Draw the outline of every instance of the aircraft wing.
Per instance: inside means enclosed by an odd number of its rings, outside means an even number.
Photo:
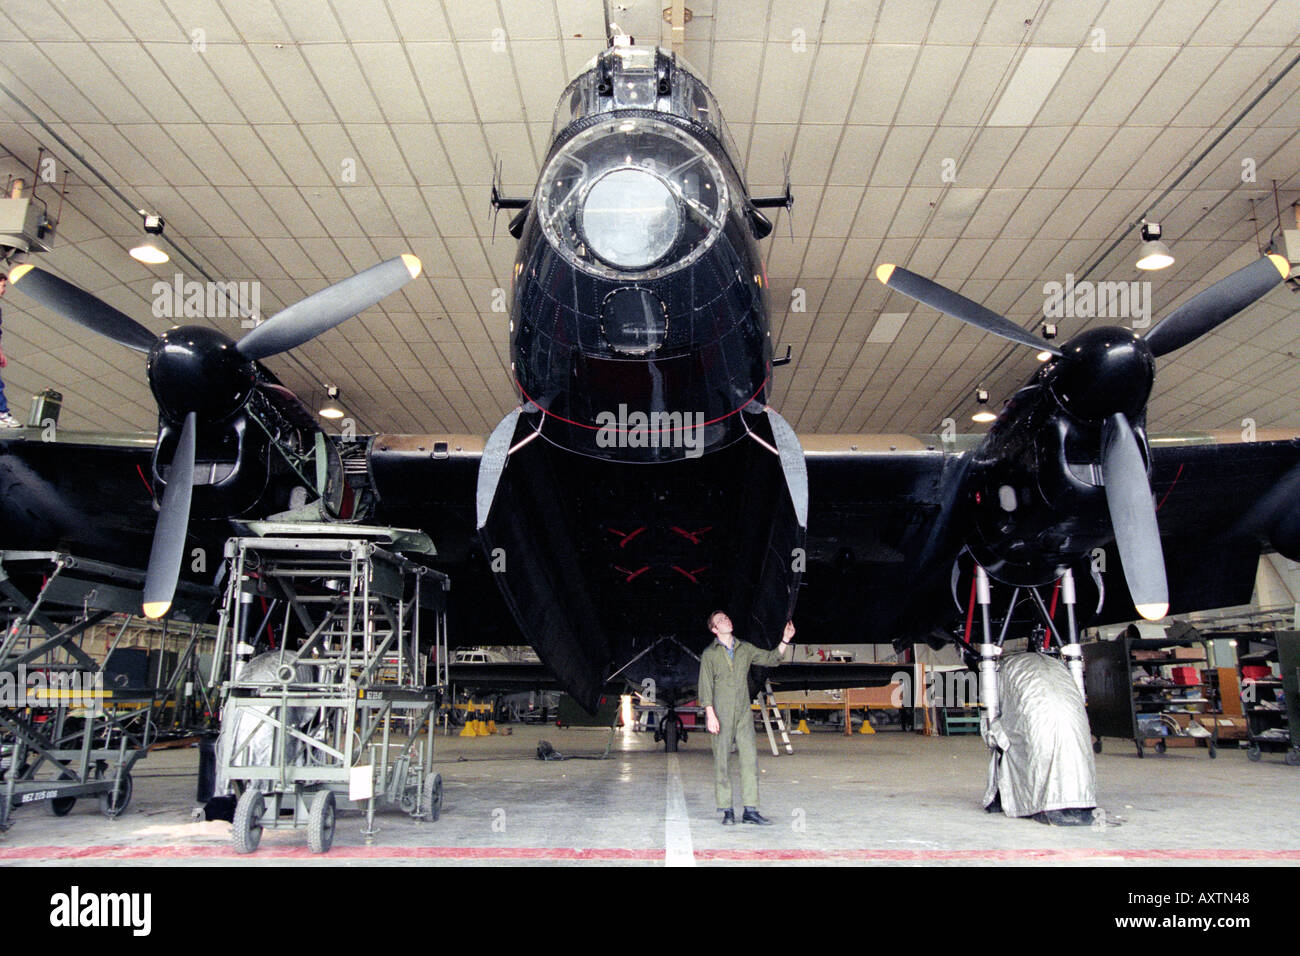
[[[480,693],[513,693],[564,689],[549,669],[539,662],[506,662],[502,663],[453,663],[448,666],[450,682],[459,689]]]
[[[1300,440],[1294,432],[1268,431],[1247,442],[1239,432],[1223,432],[1152,437],[1152,483],[1170,591],[1170,615],[1250,603],[1260,554],[1273,549],[1296,554],[1300,542]],[[1095,623],[1116,623],[1133,619],[1132,602],[1122,574],[1105,574],[1104,608]],[[1119,560],[1113,543],[1106,548],[1105,568],[1119,568]]]
[[[54,441],[42,441],[39,430],[25,429],[17,436],[0,438],[0,547],[5,549],[56,550],[143,568],[148,558],[155,516],[149,485],[154,436],[113,437],[60,431]]]
[[[888,686],[900,671],[910,672],[911,665],[894,663],[856,663],[788,662],[772,668],[756,669],[756,678],[768,680],[776,690],[809,690]]]

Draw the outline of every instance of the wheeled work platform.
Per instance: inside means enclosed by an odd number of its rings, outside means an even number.
[[[229,575],[220,620],[213,680],[223,680],[222,732],[215,753],[217,793],[237,796],[232,840],[238,852],[254,852],[265,828],[306,828],[310,849],[325,853],[333,842],[337,809],[364,809],[366,836],[373,834],[376,801],[382,799],[419,820],[437,820],[441,810],[442,780],[433,768],[433,731],[437,709],[446,686],[448,578],[424,563],[421,536],[384,529],[317,525],[229,539],[225,553]],[[426,666],[432,656],[436,664],[434,684],[427,683]]]
[[[8,829],[15,808],[43,802],[56,817],[68,814],[79,798],[97,797],[102,811],[112,819],[124,812],[132,794],[132,769],[156,738],[161,701],[173,699],[176,687],[121,687],[105,679],[104,668],[80,644],[86,633],[118,612],[129,615],[118,634],[120,639],[140,605],[143,572],[57,552],[0,551],[0,614],[6,626],[0,641],[0,831]],[[211,605],[216,593],[186,585],[178,590],[178,608],[198,613]],[[185,658],[192,658],[194,634]]]

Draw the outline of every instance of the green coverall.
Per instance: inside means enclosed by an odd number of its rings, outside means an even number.
[[[713,707],[720,724],[720,732],[712,737],[717,807],[722,810],[733,807],[733,788],[729,770],[729,756],[732,746],[736,745],[741,775],[743,806],[757,808],[759,799],[755,737],[748,682],[750,665],[775,666],[781,662],[780,647],[765,651],[737,638],[734,642],[734,656],[730,655],[724,645],[716,640],[701,654],[698,684],[698,700],[701,707]]]

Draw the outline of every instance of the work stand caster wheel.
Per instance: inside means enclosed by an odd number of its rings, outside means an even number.
[[[265,809],[264,795],[258,790],[248,789],[240,797],[236,806],[233,822],[232,835],[233,846],[236,852],[242,854],[251,854],[258,848],[263,831],[262,820]]]
[[[1093,741],[1092,748],[1095,754],[1101,754],[1103,751],[1103,746],[1102,741],[1099,737]]]
[[[1157,741],[1155,748],[1157,754],[1164,755],[1167,751],[1167,744],[1163,741]]]
[[[425,786],[425,821],[436,822],[440,817],[443,800],[443,783],[440,773],[435,773],[427,779]]]
[[[1209,758],[1213,760],[1213,759],[1217,759],[1217,748],[1213,746],[1209,746]]]
[[[334,792],[330,790],[321,790],[315,796],[310,807],[307,830],[308,846],[312,853],[323,854],[330,850],[334,838],[336,826],[336,800]]]
[[[1145,754],[1143,745],[1140,743],[1136,743],[1136,751],[1138,759],[1144,759]]]
[[[46,801],[48,810],[54,817],[63,817],[70,813],[75,805],[77,797],[66,797],[64,798],[57,798]]]
[[[100,809],[103,815],[111,819],[116,819],[125,811],[130,802],[133,792],[133,782],[131,774],[125,772],[114,789],[100,794],[99,799]]]
[[[1288,766],[1300,766],[1300,750],[1295,749],[1287,750],[1284,760]]]
[[[1247,758],[1252,762],[1258,762],[1261,760],[1262,752],[1260,747],[1256,744],[1251,744],[1247,751]]]

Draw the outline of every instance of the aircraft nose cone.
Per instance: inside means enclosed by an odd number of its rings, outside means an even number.
[[[1118,327],[1105,327],[1082,332],[1064,346],[1052,380],[1054,393],[1061,404],[1070,414],[1088,421],[1099,421],[1120,412],[1133,420],[1145,410],[1154,380],[1154,356],[1145,341],[1132,330]]]
[[[200,326],[184,326],[171,329],[161,334],[148,354],[147,371],[151,389],[160,407],[169,419],[179,421],[190,411],[195,411],[202,420],[219,420],[231,414],[244,404],[256,379],[255,366],[236,351],[232,340],[216,330]]]

